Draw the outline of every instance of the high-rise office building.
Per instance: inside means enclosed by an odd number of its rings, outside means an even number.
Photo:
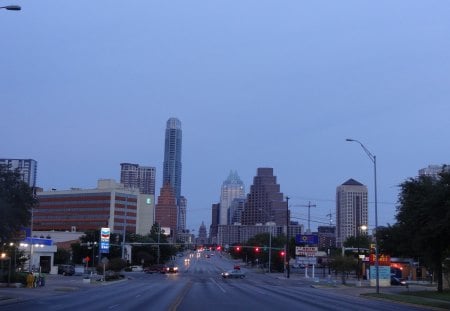
[[[27,183],[31,187],[36,187],[37,165],[37,161],[30,159],[8,159],[4,158],[0,160],[0,165],[6,165],[9,169],[13,170],[18,169],[22,177],[22,180]]]
[[[167,122],[166,126],[165,137],[165,149],[164,153],[163,174],[163,184],[169,183],[172,187],[174,189],[174,193],[177,200],[181,197],[181,185],[182,165],[181,161],[182,147],[182,135],[181,122],[176,118],[170,118]]]
[[[127,188],[139,189],[141,194],[148,194],[155,195],[155,167],[143,166],[139,166],[138,164],[126,163],[120,163],[121,167],[120,182]]]
[[[230,207],[229,210],[229,216],[230,220],[229,224],[233,225],[234,224],[241,224],[242,222],[242,213],[244,209],[246,199],[244,198],[235,198],[232,202]]]
[[[347,238],[352,236],[355,237],[361,234],[361,226],[368,226],[368,191],[366,186],[353,179],[349,179],[344,183],[337,187],[336,194],[336,241],[337,247],[341,247]]]
[[[276,181],[276,176],[273,175],[273,168],[257,168],[257,176],[255,176],[245,203],[244,209],[242,213],[242,225],[249,225],[264,224],[268,222],[274,222],[278,226],[286,226],[287,222],[287,202],[284,200],[283,195],[280,191],[280,186]]]
[[[245,191],[244,184],[238,175],[236,171],[231,171],[227,179],[223,182],[221,190],[220,205],[220,215],[219,224],[223,225],[230,224],[230,213],[229,209],[234,199],[241,199],[245,198]]]

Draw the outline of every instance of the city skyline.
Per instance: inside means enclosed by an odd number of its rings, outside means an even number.
[[[347,138],[360,140],[377,158],[379,226],[394,223],[400,183],[417,175],[420,168],[449,163],[450,151],[444,142],[450,139],[448,125],[450,72],[450,40],[449,1],[438,1],[431,4],[417,0],[364,2],[352,0],[344,3],[332,1],[303,3],[289,0],[282,4],[249,0],[236,3],[195,1],[187,3],[157,3],[139,0],[127,7],[114,0],[107,6],[86,1],[62,4],[54,0],[24,3],[18,12],[1,11],[0,26],[8,35],[3,38],[3,56],[0,60],[0,87],[3,119],[0,125],[0,157],[5,158],[34,159],[38,162],[37,185],[46,189],[94,188],[99,178],[120,180],[119,163],[136,163],[156,167],[156,192],[162,187],[165,121],[174,116],[183,122],[183,178],[182,193],[188,201],[186,229],[198,229],[203,220],[207,226],[211,218],[211,205],[218,202],[223,178],[230,170],[236,170],[245,185],[251,184],[257,167],[273,167],[281,192],[290,197],[289,205],[316,204],[311,210],[311,229],[335,219],[335,187],[351,177],[368,187],[369,233],[374,229],[374,180],[372,163],[359,145],[345,142]],[[306,225],[308,208],[292,206],[292,220]]]

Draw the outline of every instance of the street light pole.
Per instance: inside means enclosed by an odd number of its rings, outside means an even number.
[[[375,260],[376,280],[376,293],[379,294],[379,267],[378,248],[377,235],[378,221],[377,198],[377,165],[376,156],[371,153],[360,141],[353,139],[351,139],[347,138],[346,141],[351,142],[355,142],[359,144],[368,156],[372,162],[373,163],[374,171],[374,186],[375,208],[375,233],[374,237],[375,245]]]
[[[286,277],[289,278],[290,276],[289,256],[289,205],[288,203],[290,198],[287,195],[286,200],[286,207],[287,205],[286,214],[286,248],[285,257],[286,263],[285,261],[286,269]]]

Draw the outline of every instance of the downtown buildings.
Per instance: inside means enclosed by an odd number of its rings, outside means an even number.
[[[236,203],[235,210],[239,212],[235,219],[240,219],[241,223],[237,222],[217,225],[217,236],[212,236],[212,240],[218,244],[227,246],[236,243],[241,243],[245,242],[252,237],[260,233],[270,233],[276,236],[286,231],[289,222],[289,233],[294,235],[301,232],[301,227],[296,224],[291,224],[289,218],[288,207],[283,195],[280,191],[280,185],[277,183],[276,178],[273,174],[273,168],[258,168],[257,173],[250,188],[250,191],[245,200],[241,198],[236,198],[232,201]],[[217,206],[213,206],[213,210],[218,210]],[[216,231],[212,225],[211,232]],[[219,203],[219,209],[221,208]]]

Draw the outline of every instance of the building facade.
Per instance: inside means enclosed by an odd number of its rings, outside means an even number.
[[[352,236],[356,237],[360,234],[361,226],[368,226],[368,191],[366,186],[353,179],[349,179],[344,183],[337,187],[336,194],[336,243],[337,247],[342,247],[344,242],[347,238]]]
[[[247,196],[244,209],[242,213],[242,225],[250,225],[263,224],[269,222],[274,222],[278,226],[285,226],[289,222],[287,212],[288,214],[287,202],[284,200],[283,195],[280,191],[280,186],[276,181],[276,176],[273,175],[273,168],[257,168],[257,174],[254,178],[252,186],[251,184],[250,192]]]
[[[168,182],[160,189],[160,196],[158,196],[158,201],[155,207],[155,222],[159,224],[161,228],[165,230],[165,233],[171,236],[174,242],[176,238],[177,226],[177,221],[178,213],[175,195],[172,187]],[[167,232],[168,228],[170,232]]]
[[[137,188],[141,194],[146,194],[155,195],[155,174],[156,170],[155,167],[143,166],[139,166],[138,164],[126,163],[121,163],[120,166],[121,166],[120,181],[126,188]]]
[[[236,171],[231,171],[227,179],[223,183],[221,188],[220,207],[220,215],[219,224],[224,225],[231,223],[230,216],[230,208],[232,203],[234,199],[245,199],[245,189],[244,184],[238,175]]]
[[[327,250],[336,247],[336,227],[334,226],[318,226],[319,249],[323,250]]]
[[[125,231],[132,233],[145,234],[149,233],[153,220],[152,218],[154,206],[152,202],[152,196],[148,195],[141,195],[137,189],[126,189],[122,185],[110,179],[98,180],[98,186],[94,189],[87,189],[73,188],[69,190],[57,190],[37,192],[37,197],[40,204],[33,209],[33,230],[38,231],[45,231],[49,230],[60,231],[84,231],[98,230],[102,227],[109,227],[113,233],[122,233]],[[141,222],[139,222],[139,214],[143,217]]]
[[[0,165],[6,165],[9,169],[13,170],[18,169],[21,175],[22,180],[27,183],[31,187],[36,187],[37,171],[37,161],[30,159],[8,159],[4,158],[0,160]]]

